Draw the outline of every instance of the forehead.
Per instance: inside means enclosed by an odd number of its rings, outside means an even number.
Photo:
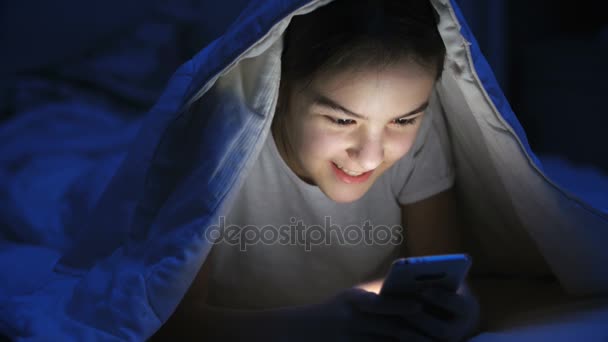
[[[367,63],[362,63],[351,65],[344,67],[329,67],[319,70],[314,76],[311,83],[319,82],[344,81],[360,81],[364,81],[388,75],[393,75],[402,78],[420,78],[427,77],[434,78],[434,70],[422,66],[408,58],[402,58],[396,61],[386,63],[370,61]]]
[[[319,95],[327,97],[350,109],[362,111],[379,109],[392,111],[391,106],[398,107],[394,110],[403,111],[425,102],[430,95],[435,79],[433,74],[425,69],[410,62],[397,63],[381,67],[365,68],[352,68],[340,71],[322,73],[315,76],[307,87],[303,89],[310,101]]]

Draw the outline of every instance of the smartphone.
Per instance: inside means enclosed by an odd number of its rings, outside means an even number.
[[[402,258],[394,261],[385,279],[380,292],[381,295],[389,295],[410,294],[429,287],[441,287],[456,292],[463,282],[466,277],[472,262],[470,257],[466,254],[447,254],[443,255],[436,255],[417,257]]]

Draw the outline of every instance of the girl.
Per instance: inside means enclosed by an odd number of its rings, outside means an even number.
[[[452,190],[454,175],[444,124],[431,95],[435,81],[441,77],[445,52],[431,5],[425,0],[342,1],[337,0],[307,15],[295,17],[285,33],[279,98],[271,133],[226,217],[216,224],[218,239],[193,285],[172,319],[158,335],[167,334],[171,327],[188,337],[201,336],[209,339],[320,340],[459,340],[472,331],[477,319],[477,305],[473,296],[434,289],[409,297],[385,299],[371,289],[393,260],[399,256],[437,254],[461,251]],[[440,309],[431,312],[424,309],[430,305]]]

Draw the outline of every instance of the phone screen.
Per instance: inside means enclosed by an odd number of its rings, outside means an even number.
[[[442,287],[456,292],[466,277],[471,264],[471,258],[465,254],[447,254],[445,255],[436,255],[420,257],[401,258],[394,261],[381,289],[380,294],[391,295],[395,295],[415,292],[428,287]]]

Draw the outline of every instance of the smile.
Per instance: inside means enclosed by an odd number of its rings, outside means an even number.
[[[336,165],[338,168],[346,173],[351,176],[358,176],[366,172],[358,172],[352,171],[340,166],[341,165],[336,164]]]
[[[366,181],[373,172],[374,170],[363,172],[355,172],[344,168],[335,163],[332,162],[332,167],[337,177],[344,182],[349,184],[356,183],[361,183]]]

